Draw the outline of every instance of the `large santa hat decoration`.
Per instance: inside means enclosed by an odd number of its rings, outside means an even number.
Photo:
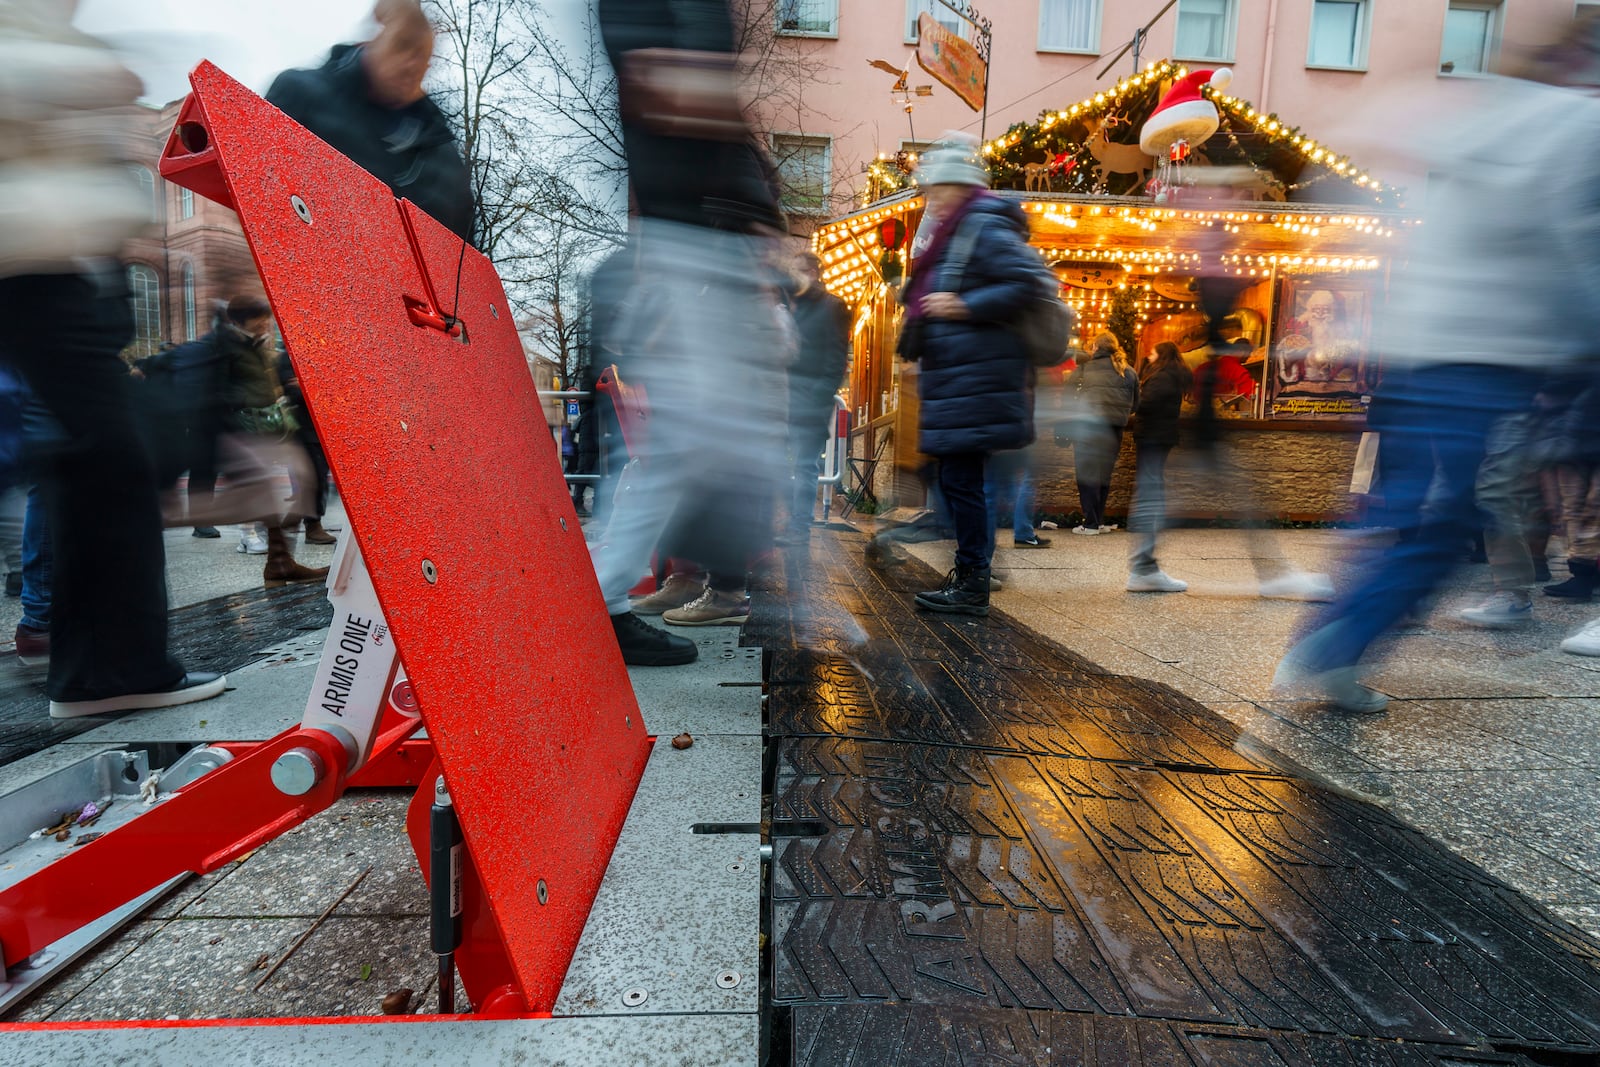
[[[1200,93],[1202,86],[1208,86],[1215,90],[1223,90],[1231,83],[1232,73],[1228,68],[1212,70],[1197,70],[1176,81],[1163,96],[1141,130],[1139,146],[1146,154],[1163,159],[1171,147],[1182,140],[1198,147],[1217,130],[1220,120],[1216,107]]]

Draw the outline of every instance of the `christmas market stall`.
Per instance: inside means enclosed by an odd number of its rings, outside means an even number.
[[[983,147],[999,195],[1018,200],[1032,227],[1032,240],[1060,279],[1062,297],[1079,311],[1079,345],[1109,329],[1139,365],[1162,340],[1174,342],[1192,365],[1208,358],[1207,329],[1197,303],[1197,277],[1224,275],[1239,280],[1240,294],[1221,332],[1251,354],[1227,357],[1223,411],[1232,421],[1226,445],[1237,468],[1258,479],[1260,495],[1282,518],[1332,519],[1349,513],[1352,463],[1383,362],[1371,348],[1372,326],[1412,221],[1402,210],[1399,193],[1289,123],[1228,94],[1229,73],[1159,62],[1086,100],[1012,128]],[[916,445],[915,367],[896,360],[894,345],[900,314],[895,295],[914,254],[923,204],[914,187],[914,155],[881,158],[868,168],[868,204],[818,228],[812,239],[826,286],[854,308],[851,450],[861,470],[875,470],[875,496],[910,506],[921,502]],[[1067,516],[1076,509],[1070,454],[1045,434],[1039,443],[1039,508]],[[1230,500],[1186,474],[1182,448],[1172,456],[1170,499],[1173,512],[1198,518],[1230,514]],[[1121,513],[1131,485],[1131,443],[1118,466],[1111,507]],[[1042,393],[1059,386],[1060,372],[1043,373]]]

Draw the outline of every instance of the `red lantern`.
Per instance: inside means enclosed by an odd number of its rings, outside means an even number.
[[[879,224],[878,231],[880,240],[884,248],[889,251],[896,251],[904,244],[907,233],[905,223],[899,218],[889,218]]]

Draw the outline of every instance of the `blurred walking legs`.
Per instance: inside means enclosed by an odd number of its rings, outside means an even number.
[[[1349,711],[1380,711],[1386,701],[1355,684],[1351,673],[1370,644],[1435,590],[1458,563],[1461,546],[1477,525],[1476,484],[1491,428],[1500,417],[1528,406],[1535,384],[1522,370],[1490,365],[1437,365],[1388,382],[1392,415],[1384,427],[1382,449],[1390,453],[1386,474],[1398,498],[1415,502],[1407,513],[1393,516],[1401,531],[1412,531],[1370,566],[1348,590],[1319,614],[1311,631],[1290,650],[1279,669],[1277,683],[1312,682]]]
[[[82,701],[169,689],[185,679],[183,668],[167,654],[168,625],[162,529],[155,469],[135,419],[129,376],[117,353],[132,332],[131,314],[120,269],[97,276],[39,275],[0,279],[0,351],[24,373],[35,395],[50,409],[66,431],[68,444],[54,455],[44,489],[57,563],[50,623],[52,653],[46,691],[54,702]]]
[[[633,620],[628,592],[647,572],[650,556],[669,524],[684,509],[703,509],[715,500],[771,500],[785,467],[787,412],[775,302],[760,283],[760,238],[652,219],[638,221],[640,250],[639,290],[626,304],[615,330],[620,349],[627,354],[651,402],[648,437],[640,463],[625,477],[604,534],[592,553],[602,594],[613,617]],[[753,556],[771,542],[769,507],[725,507],[719,521],[696,522],[692,557],[712,573],[742,573]],[[660,643],[660,657],[643,654],[661,665],[694,659],[693,643],[675,638]],[[644,639],[627,620],[617,626],[626,657],[630,635]]]

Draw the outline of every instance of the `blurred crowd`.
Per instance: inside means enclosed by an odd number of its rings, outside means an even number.
[[[1345,586],[1286,565],[1271,544],[1270,507],[1234,466],[1220,409],[1249,386],[1234,278],[1200,271],[1205,328],[1188,357],[1170,342],[1132,353],[1109,331],[1068,346],[1072,329],[1015,201],[995,195],[976,139],[948,132],[922,155],[916,175],[926,202],[904,288],[898,352],[919,395],[918,452],[929,457],[927,518],[900,533],[952,537],[955,565],[940,585],[914,595],[919,609],[983,617],[989,612],[997,528],[1019,549],[1048,548],[1035,497],[1040,437],[1072,448],[1081,538],[1108,534],[1111,476],[1128,435],[1137,457],[1126,590],[1134,594],[1183,594],[1188,584],[1160,566],[1168,456],[1182,447],[1231,510],[1261,517],[1245,527],[1261,597],[1321,602],[1277,671],[1284,688],[1309,688],[1349,712],[1381,712],[1386,701],[1359,680],[1373,641],[1424,605],[1478,537],[1494,570],[1495,595],[1461,615],[1474,626],[1518,626],[1532,617],[1535,585],[1551,596],[1587,601],[1600,586],[1600,407],[1595,360],[1600,277],[1587,235],[1600,225],[1587,151],[1600,141],[1600,19],[1583,17],[1501,79],[1431,143],[1425,226],[1392,281],[1370,426],[1378,435],[1374,521],[1394,536]],[[14,501],[4,510],[25,610],[16,645],[25,659],[48,663],[52,715],[75,716],[203,699],[221,690],[220,676],[188,671],[168,654],[162,527],[187,526],[201,539],[240,523],[239,552],[263,554],[266,587],[323,579],[293,558],[294,537],[324,545],[331,476],[260,285],[238,285],[203,337],[130,365],[119,356],[130,337],[128,294],[116,251],[146,217],[106,123],[140,88],[111,51],[73,29],[67,0],[0,1],[0,50],[14,75],[0,84],[0,212],[0,360],[0,468]],[[727,0],[596,0],[601,41],[616,72],[631,205],[628,239],[594,272],[591,392],[605,392],[612,425],[586,400],[568,451],[575,507],[599,513],[590,530],[594,570],[624,661],[664,667],[694,660],[696,644],[669,627],[740,624],[749,614],[748,576],[778,546],[805,547],[813,528],[820,465],[852,344],[850,311],[820,283],[816,258],[793,253],[773,163],[744,116]],[[378,0],[372,40],[336,47],[323,67],[281,74],[267,98],[469,242],[475,229],[470,176],[444,115],[423,89],[435,33],[415,0]],[[1600,656],[1600,624],[1564,642],[1568,652]],[[1544,565],[1552,531],[1565,539],[1567,561],[1559,581]],[[898,558],[888,537],[868,548],[876,563]]]

